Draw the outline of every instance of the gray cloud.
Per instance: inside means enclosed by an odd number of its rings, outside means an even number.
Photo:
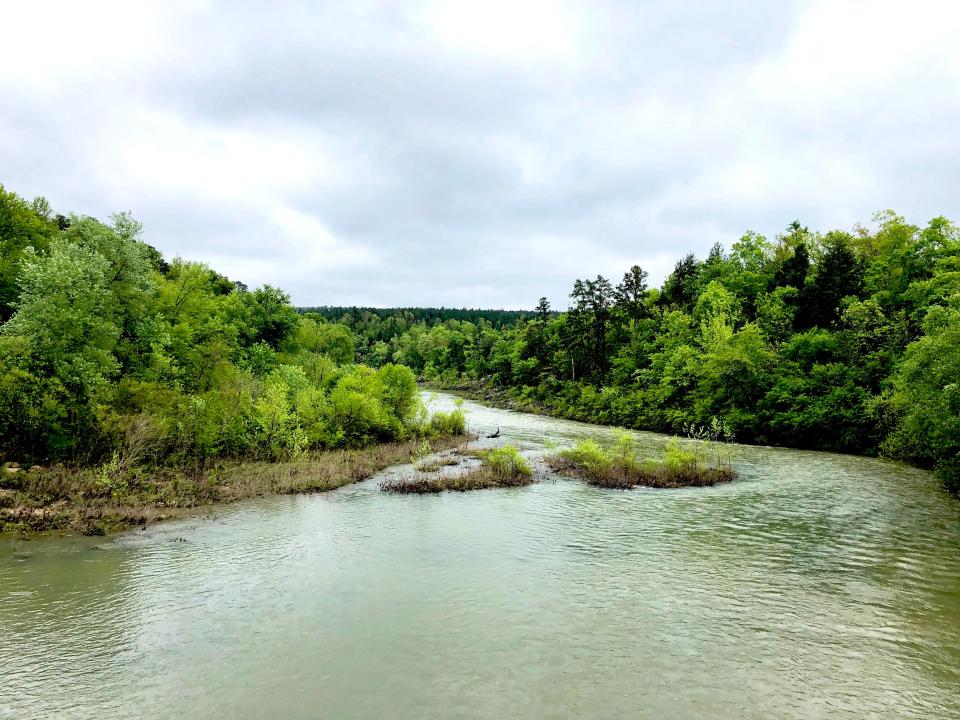
[[[562,308],[573,278],[600,272],[616,276],[638,261],[658,282],[685,251],[704,252],[715,240],[730,244],[747,228],[773,235],[796,217],[814,228],[848,227],[891,205],[920,223],[937,214],[957,215],[960,52],[953,40],[958,14],[941,3],[845,2],[736,3],[491,1],[479,2],[406,3],[208,3],[107,4],[83,8],[40,3],[18,10],[16,39],[0,47],[0,59],[10,71],[0,79],[0,182],[23,195],[46,194],[57,209],[104,215],[127,208],[145,223],[147,239],[168,254],[200,259],[251,285],[269,282],[287,288],[299,304],[455,305],[531,307],[542,293]]]

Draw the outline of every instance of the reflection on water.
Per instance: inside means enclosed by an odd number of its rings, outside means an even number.
[[[86,539],[10,540],[0,543],[0,718],[545,718],[960,717],[960,506],[926,473],[870,459],[770,448],[736,447],[740,481],[710,489],[606,491],[552,476],[533,487],[428,497],[381,495],[375,479],[325,495],[270,498],[228,507],[213,518],[178,521],[106,542]],[[549,443],[565,444],[588,435],[609,442],[610,429],[468,405],[470,424],[537,455]],[[653,450],[666,438],[638,432],[640,444]]]

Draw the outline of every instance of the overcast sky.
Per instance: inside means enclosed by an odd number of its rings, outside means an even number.
[[[955,2],[736,2],[533,1],[335,2],[4,2],[0,67],[0,183],[24,196],[46,195],[56,211],[105,216],[128,209],[145,224],[145,239],[168,255],[200,260],[252,287],[266,282],[288,289],[298,305],[332,304],[532,307],[542,294],[564,309],[573,279],[603,273],[617,280],[632,263],[643,265],[657,285],[687,250],[702,254],[717,240],[728,246],[748,228],[773,236],[795,218],[815,229],[846,228],[890,207],[919,223],[941,213],[960,220],[960,13]]]

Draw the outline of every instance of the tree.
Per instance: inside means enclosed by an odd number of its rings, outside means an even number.
[[[732,337],[735,326],[739,319],[739,302],[735,295],[731,292],[718,281],[712,281],[700,295],[697,301],[694,313],[694,318],[700,325],[703,348],[709,350],[724,344]]]
[[[110,262],[94,251],[64,240],[57,240],[51,246],[49,256],[40,256],[31,247],[25,250],[20,264],[19,293],[14,316],[0,328],[0,356],[7,367],[17,369],[37,379],[33,396],[38,402],[51,395],[65,395],[68,414],[55,428],[42,419],[52,417],[42,406],[22,409],[40,421],[29,423],[23,443],[48,452],[68,453],[81,443],[91,422],[94,406],[120,367],[113,353],[121,331],[113,321],[115,298],[110,289]]]
[[[377,378],[382,388],[382,401],[386,408],[392,412],[397,419],[404,421],[411,417],[419,404],[417,391],[416,379],[412,371],[406,367],[392,364],[388,364],[377,370]]]
[[[842,300],[846,297],[859,296],[863,289],[863,267],[851,248],[850,236],[845,233],[829,233],[825,242],[825,252],[817,265],[815,274],[802,296],[801,312],[799,316],[803,328],[815,327],[828,328],[838,319]]]
[[[616,305],[629,318],[633,320],[639,320],[647,315],[647,283],[648,273],[638,265],[634,265],[624,275],[623,279],[617,286],[614,293]]]
[[[729,260],[730,273],[723,281],[740,299],[745,317],[749,320],[755,319],[759,299],[766,291],[770,283],[771,267],[773,249],[766,237],[754,232],[746,232],[732,247]]]
[[[577,321],[574,330],[586,331],[589,350],[590,363],[595,379],[602,380],[608,370],[607,343],[607,328],[611,309],[613,305],[614,290],[610,282],[599,274],[595,279],[575,282],[571,297],[574,301],[573,313]]]
[[[92,218],[72,216],[70,226],[59,234],[62,239],[94,252],[108,262],[107,281],[113,300],[107,309],[120,332],[115,353],[123,369],[138,367],[150,349],[138,340],[144,325],[150,325],[151,309],[147,300],[154,294],[155,286],[151,260],[146,246],[140,239],[142,226],[126,212],[111,216],[112,224],[106,225]]]
[[[275,349],[279,350],[296,329],[299,322],[298,315],[290,303],[289,294],[268,284],[251,292],[237,294],[245,311],[246,339],[248,343],[265,342]]]
[[[14,193],[8,192],[0,184],[0,323],[6,321],[14,313],[14,303],[17,293],[17,277],[24,251],[30,246],[39,254],[46,254],[50,240],[57,231],[56,224],[39,213],[35,202],[32,206]]]
[[[960,492],[960,294],[951,299],[948,307],[932,306],[927,314],[922,337],[908,346],[903,361],[893,379],[893,389],[890,404],[897,417],[896,429],[884,443],[884,449],[891,455],[934,467],[953,492]]]
[[[792,287],[798,290],[804,289],[810,264],[808,251],[805,242],[798,242],[791,255],[784,260],[774,275],[773,282],[773,287]]]
[[[664,283],[659,299],[660,304],[674,307],[680,309],[687,309],[692,307],[696,295],[699,272],[699,266],[694,255],[690,253],[677,263],[674,270]]]
[[[547,336],[547,329],[550,313],[550,304],[546,297],[541,297],[535,309],[535,319],[527,325],[526,340],[525,345],[528,356],[536,359],[537,366],[541,368],[547,364],[548,347]]]
[[[772,344],[778,345],[788,340],[793,331],[796,313],[796,299],[800,292],[794,287],[788,285],[777,287],[761,298],[757,311],[757,324],[766,340]]]
[[[310,317],[300,317],[296,335],[297,344],[302,348],[311,352],[325,354],[340,365],[353,362],[355,358],[355,344],[354,337],[349,327],[341,324],[325,323],[318,323]]]
[[[775,357],[766,345],[756,325],[751,323],[734,333],[722,338],[716,338],[705,355],[699,375],[694,404],[698,421],[702,423],[715,416],[725,419],[737,432],[747,438],[754,438],[759,434],[756,407],[769,388],[771,376],[771,369],[775,362]]]
[[[698,281],[701,287],[704,287],[714,280],[723,280],[729,277],[731,271],[729,260],[721,243],[716,242],[711,248],[705,261],[700,267],[698,275]]]
[[[541,325],[545,327],[549,318],[550,308],[550,303],[546,297],[541,297],[535,309],[536,316]]]

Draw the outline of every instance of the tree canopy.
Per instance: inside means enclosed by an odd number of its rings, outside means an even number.
[[[91,462],[112,454],[128,465],[151,454],[173,460],[199,460],[226,456],[276,458],[315,448],[355,446],[417,434],[420,408],[413,371],[381,361],[377,370],[355,364],[354,335],[347,326],[328,322],[323,316],[299,314],[284,291],[267,285],[251,291],[202,264],[177,258],[169,262],[141,239],[142,227],[126,213],[113,216],[108,224],[76,214],[51,220],[49,206],[41,198],[30,203],[0,188],[0,403],[0,454],[17,460]]]

